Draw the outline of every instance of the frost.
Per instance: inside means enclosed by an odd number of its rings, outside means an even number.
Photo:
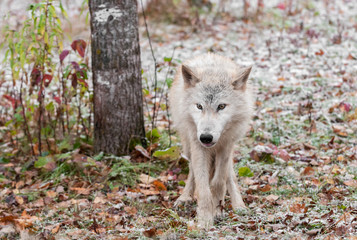
[[[116,8],[105,8],[96,12],[94,17],[97,22],[106,22],[108,20],[109,16],[113,16],[114,19],[122,16],[122,13],[120,9]]]
[[[100,85],[104,85],[109,87],[110,86],[110,82],[109,81],[102,78],[102,76],[98,75],[97,78],[97,82],[96,83]]]

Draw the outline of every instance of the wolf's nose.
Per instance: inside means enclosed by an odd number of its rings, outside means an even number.
[[[213,138],[214,137],[210,134],[201,134],[200,137],[200,141],[205,144],[208,144],[212,142]]]

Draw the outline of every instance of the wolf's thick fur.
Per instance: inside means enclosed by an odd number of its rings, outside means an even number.
[[[190,170],[187,182],[182,195],[177,200],[175,205],[192,200],[196,189],[198,205],[197,213],[198,222],[201,227],[210,227],[213,223],[214,217],[222,214],[222,207],[227,190],[230,195],[233,208],[244,208],[245,206],[241,196],[234,171],[232,158],[234,142],[245,134],[249,128],[249,124],[253,111],[254,102],[251,85],[247,82],[251,68],[240,68],[234,62],[227,58],[213,54],[205,54],[184,62],[177,70],[174,82],[169,94],[171,110],[174,126],[177,130],[181,138],[184,153],[190,160]]]

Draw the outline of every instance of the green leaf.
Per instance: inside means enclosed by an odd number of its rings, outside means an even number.
[[[173,81],[173,79],[172,78],[168,78],[166,79],[166,83],[169,89],[170,88],[171,88]]]
[[[147,132],[146,134],[146,138],[152,143],[154,143],[158,141],[160,139],[161,135],[158,130],[158,128],[157,130],[156,128],[152,130]]]
[[[17,113],[15,114],[14,115],[15,120],[16,118],[16,122],[23,122],[23,118],[21,114]]]
[[[37,161],[36,160],[34,164],[35,168],[40,168],[44,167],[47,163],[54,161],[52,156],[47,156],[43,157],[39,157]]]
[[[164,160],[175,160],[179,158],[180,158],[180,152],[178,147],[177,146],[173,146],[173,147],[163,150],[159,150],[154,152],[153,156],[159,159]]]
[[[99,161],[103,158],[104,154],[104,152],[100,152],[99,154],[93,157],[93,158],[95,161]]]
[[[148,89],[143,89],[145,88],[142,89],[144,96],[148,96],[150,93]]]
[[[71,148],[70,144],[67,139],[64,139],[64,140],[60,142],[58,146],[60,152],[61,151],[65,149],[70,150],[68,149],[72,149]]]
[[[179,187],[180,186],[184,186],[183,187],[185,186],[185,182],[182,180],[178,182]]]
[[[46,108],[46,110],[52,113],[54,110],[55,109],[54,104],[53,102],[49,102],[51,103],[47,104],[45,108]]]
[[[248,167],[242,167],[240,168],[239,169],[239,176],[244,177],[253,177],[254,175]]]
[[[56,155],[56,159],[61,160],[65,160],[69,158],[70,158],[72,153],[70,152],[66,152],[68,153],[58,154]]]
[[[0,162],[1,164],[5,163],[9,163],[11,161],[9,159],[2,157],[0,157]]]
[[[164,57],[164,61],[167,62],[171,62],[172,60],[172,58]]]

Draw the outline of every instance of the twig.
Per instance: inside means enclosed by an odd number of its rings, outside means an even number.
[[[19,93],[20,102],[22,110],[24,121],[24,130],[25,134],[27,137],[31,147],[31,151],[33,156],[35,155],[31,134],[29,130],[29,127],[26,116],[26,110],[24,106],[22,97],[23,81],[23,77],[21,77],[20,94]]]
[[[169,67],[166,73],[166,75],[164,81],[164,86],[160,92],[159,104],[160,103],[161,103],[164,93],[166,85],[168,89],[168,86],[167,81],[166,81],[168,77],[168,75],[171,69],[171,62],[174,56],[175,51],[176,47],[174,47],[171,57],[171,61],[169,63]],[[168,105],[167,104],[167,100],[166,103],[166,110]],[[158,113],[159,109],[157,109],[157,115],[158,117]],[[165,94],[166,96],[167,99],[167,94]],[[157,122],[157,119],[156,120]]]
[[[157,88],[157,63],[155,55],[153,49],[152,45],[149,31],[146,19],[145,11],[144,10],[144,6],[142,0],[140,0],[141,2],[142,12],[144,20],[146,31],[148,39],[151,52],[154,63],[154,89],[155,95],[154,93],[153,109],[152,122],[151,120],[152,126],[152,131],[155,127],[155,122],[156,106]]]
[[[41,141],[42,141],[41,137],[42,125],[42,117],[43,105],[44,95],[43,91],[44,91],[43,79],[41,79],[40,84],[40,90],[38,98],[39,98],[39,116],[38,123],[39,131],[38,136],[39,148],[39,152],[41,156],[42,154],[42,145]],[[44,44],[43,47],[43,62],[41,68],[43,74],[44,76],[45,70],[46,57],[47,49],[47,45],[45,41],[44,40],[44,35],[43,37]],[[45,33],[47,32],[47,28],[48,12],[49,1],[48,0],[46,1],[45,16]]]

